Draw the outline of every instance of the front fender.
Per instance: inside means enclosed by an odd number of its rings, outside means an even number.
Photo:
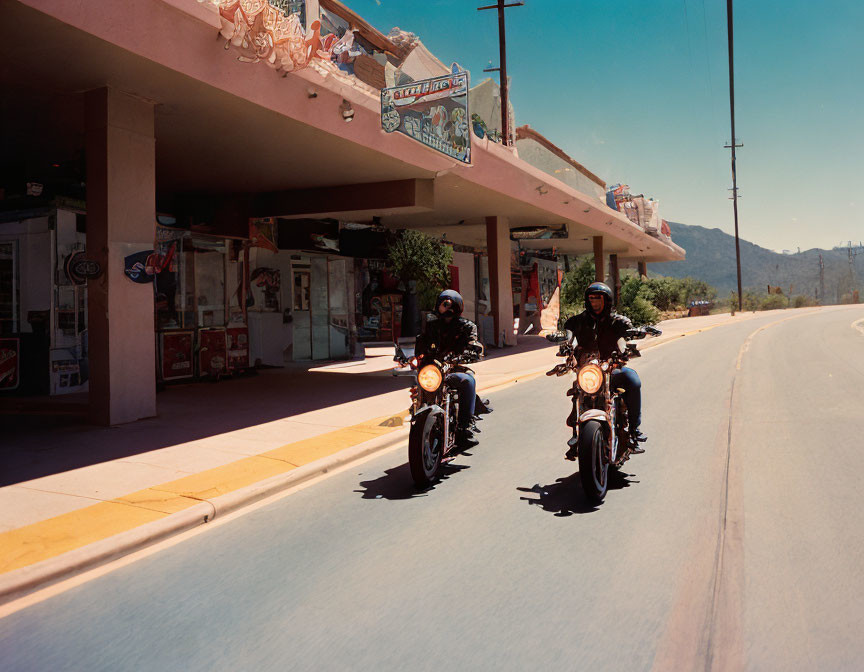
[[[590,420],[597,420],[606,424],[609,425],[610,423],[608,415],[605,411],[598,409],[590,409],[585,411],[580,415],[579,420],[580,424]]]
[[[425,422],[427,417],[438,414],[443,414],[445,409],[435,404],[430,404],[423,407],[416,412],[414,414],[411,421],[414,424]]]

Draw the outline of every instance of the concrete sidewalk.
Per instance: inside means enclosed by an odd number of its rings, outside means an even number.
[[[411,378],[392,376],[392,351],[384,348],[372,351],[364,362],[342,362],[262,371],[256,376],[222,382],[171,387],[159,395],[159,417],[115,428],[69,425],[17,427],[4,433],[0,469],[0,597],[25,583],[30,587],[147,544],[193,526],[404,439]],[[480,393],[542,374],[556,363],[555,348],[541,337],[520,337],[517,347],[491,351],[485,360],[475,365]],[[728,314],[670,320],[660,325],[664,335],[639,344],[644,349],[718,326],[748,319],[757,314],[747,313],[732,317]]]

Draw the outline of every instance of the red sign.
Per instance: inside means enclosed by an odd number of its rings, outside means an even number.
[[[17,388],[19,384],[19,367],[20,339],[16,338],[7,338],[5,339],[0,339],[0,390],[12,390]]]
[[[254,218],[249,220],[249,232],[250,244],[255,247],[261,247],[277,253],[279,249],[276,242],[278,229],[274,218]]]
[[[227,341],[228,363],[229,368],[233,370],[238,369],[245,369],[249,367],[249,340],[248,327],[245,326],[227,327]]]
[[[209,328],[207,329],[199,329],[198,335],[199,339],[199,376],[218,376],[225,373],[227,369],[227,336],[224,328]]]
[[[449,289],[459,292],[459,267],[454,265],[449,265],[448,268],[450,274],[450,278]]]
[[[195,334],[191,331],[178,331],[174,332],[160,332],[161,344],[161,375],[163,381],[193,377],[194,372],[193,367],[194,358],[193,347]]]

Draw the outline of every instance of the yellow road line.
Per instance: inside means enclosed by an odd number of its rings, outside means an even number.
[[[184,510],[210,498],[220,496],[298,467],[395,430],[402,425],[406,413],[383,417],[288,444],[256,456],[244,458],[228,464],[132,493],[110,501],[106,501],[0,534],[0,574],[34,564]]]

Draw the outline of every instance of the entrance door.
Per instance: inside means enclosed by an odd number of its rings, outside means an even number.
[[[293,360],[307,360],[312,358],[312,346],[310,312],[311,300],[311,272],[307,266],[296,264],[292,271],[292,280],[293,304],[292,308],[293,320]]]
[[[310,259],[311,267],[311,297],[310,312],[312,347],[312,360],[330,359],[329,319],[328,282],[328,262],[326,257],[317,256]]]

